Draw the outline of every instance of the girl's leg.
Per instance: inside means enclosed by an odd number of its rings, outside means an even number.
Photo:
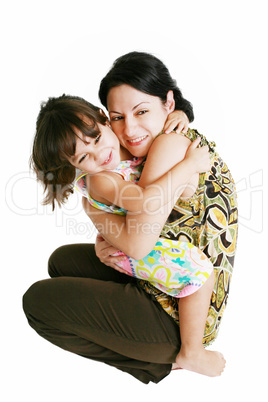
[[[204,349],[202,341],[203,341],[204,330],[211,298],[211,294],[214,286],[215,276],[213,272],[203,286],[197,291],[191,295],[180,299],[179,304],[180,331],[181,341],[181,348],[179,353],[176,358],[176,363],[178,367],[192,371],[209,376],[217,376],[221,374],[225,366],[225,361],[223,356],[221,353]]]

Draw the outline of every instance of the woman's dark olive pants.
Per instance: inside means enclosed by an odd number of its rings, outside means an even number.
[[[153,382],[158,382],[170,373],[171,367],[180,348],[180,341],[179,328],[170,317],[153,298],[137,286],[135,279],[121,273],[101,263],[96,256],[93,244],[75,244],[61,247],[54,251],[49,260],[48,268],[51,279],[42,280],[32,285],[23,297],[23,307],[29,323],[39,335],[54,344],[64,349],[93,360],[104,362],[132,375],[144,383]]]

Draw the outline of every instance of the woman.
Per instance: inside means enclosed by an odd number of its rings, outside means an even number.
[[[52,254],[49,263],[49,272],[53,279],[39,282],[31,287],[24,297],[24,309],[30,324],[46,339],[63,348],[92,359],[105,362],[131,374],[144,383],[151,381],[158,382],[169,373],[180,348],[179,329],[177,324],[178,312],[178,305],[172,298],[166,297],[144,283],[139,284],[133,279],[114,270],[109,269],[96,258],[93,245],[85,245],[63,246]],[[147,93],[162,98],[159,94],[143,88],[143,92],[126,78],[126,82],[122,81],[123,75],[128,76],[129,66],[134,66],[134,71],[130,70],[130,78],[142,71],[147,78],[145,82],[152,77],[150,66],[159,64],[156,58],[156,63],[152,63],[152,56],[134,53],[122,58],[114,68],[115,72],[122,61],[124,70],[119,73],[119,82],[115,80],[107,91],[108,107],[113,128],[122,143],[136,156],[143,156],[147,154],[150,145],[157,134],[146,124],[139,127],[133,123],[133,112],[137,110],[137,102],[132,105],[120,103],[121,91],[136,89],[137,93],[130,92],[132,96]],[[202,244],[197,241],[198,237],[191,237],[191,230],[196,234],[197,230],[193,223],[184,226],[189,229],[181,230],[177,222],[173,226],[169,218],[168,227],[163,233],[169,237],[180,238],[182,234],[201,248]],[[169,94],[175,95],[176,107],[185,111],[191,121],[193,117],[191,106],[175,89],[169,82],[167,86]],[[106,222],[120,224],[120,217],[97,214],[88,207],[91,218],[98,228],[111,227],[103,224]],[[108,231],[104,234],[114,245],[120,248],[121,243],[120,236],[113,233],[110,240]],[[181,137],[179,152],[185,153],[190,143],[187,138]],[[98,248],[110,254],[115,250],[103,242]],[[212,300],[212,307],[216,306],[221,314],[225,305],[225,298],[221,306],[217,305],[218,297]],[[137,244],[137,253],[141,253],[143,233],[140,233],[141,244]],[[206,214],[198,214],[196,202],[194,205],[194,214],[203,218]],[[166,141],[175,141],[172,133],[163,143],[163,151]],[[139,116],[147,115],[148,110],[144,107]],[[205,199],[204,191],[200,191],[199,201]],[[158,82],[152,82],[150,86],[159,89]],[[154,170],[148,172],[147,179],[154,176]],[[208,255],[215,258],[209,246],[207,250]],[[191,188],[186,190],[186,196],[191,196]],[[216,281],[216,292],[213,297],[218,295],[218,286]],[[215,262],[221,262],[223,258],[218,257]],[[127,253],[127,243],[122,250]],[[156,159],[159,165],[159,155],[155,155]],[[191,185],[196,185],[196,176]],[[205,337],[205,343],[209,341],[209,337]],[[142,62],[147,69],[141,68]],[[156,68],[156,77],[160,70]],[[236,213],[234,204],[232,213]],[[185,200],[186,210],[189,205]],[[205,225],[201,220],[200,227]],[[209,325],[212,320],[209,315]],[[228,284],[229,277],[224,285]],[[175,142],[179,140],[177,135]],[[168,170],[168,166],[162,168]],[[146,248],[142,252],[146,254]],[[205,181],[203,176],[201,182]],[[124,100],[129,98],[124,96]]]
[[[222,316],[226,306],[233,267],[236,248],[237,234],[237,205],[235,187],[230,171],[220,157],[214,151],[213,158],[213,166],[211,172],[192,179],[187,190],[175,205],[162,231],[161,235],[172,239],[191,242],[202,250],[212,261],[216,278],[215,286],[207,319],[204,343],[209,344],[216,338]],[[140,93],[149,93],[160,98],[163,102],[173,92],[176,109],[184,110],[190,122],[194,119],[191,104],[181,97],[181,93],[168,71],[161,61],[151,55],[136,52],[132,52],[119,58],[103,80],[100,87],[99,95],[102,102],[108,109],[113,130],[117,135],[121,143],[135,156],[146,155],[152,139],[147,137],[140,143],[132,140],[146,133],[146,127],[138,125],[132,110],[133,105],[141,100]],[[167,136],[163,141],[161,152],[177,147],[181,153],[181,160],[184,157],[187,147],[197,136],[197,131],[189,130],[185,137]],[[146,165],[147,181],[143,170],[143,182],[138,183],[144,187],[160,177],[159,162],[161,155],[154,152],[153,145]],[[161,294],[148,284],[144,283],[145,290],[156,297],[164,309],[177,320],[177,307],[172,299]],[[97,254],[104,263],[111,265],[116,261],[115,257],[109,257],[114,250],[109,249],[108,258],[106,248],[110,246],[105,242],[96,241]],[[172,154],[170,156],[170,166],[163,166],[163,173],[175,164]],[[216,144],[209,143],[211,149]],[[157,165],[158,176],[155,175]]]

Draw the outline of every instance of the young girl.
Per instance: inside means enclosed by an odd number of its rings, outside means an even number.
[[[128,151],[120,146],[117,138],[109,127],[106,116],[97,108],[80,98],[62,96],[64,97],[51,99],[41,109],[37,123],[37,131],[34,143],[32,160],[35,171],[43,182],[48,193],[45,202],[54,204],[55,199],[60,204],[65,201],[72,190],[72,184],[75,173],[75,167],[85,172],[77,178],[77,187],[91,202],[94,207],[114,213],[124,214],[128,211],[125,228],[126,237],[129,233],[133,242],[133,234],[130,229],[131,210],[134,214],[136,224],[143,214],[136,215],[147,207],[152,214],[155,223],[155,214],[163,205],[165,213],[157,216],[159,224],[163,225],[171,208],[167,206],[171,203],[171,207],[183,191],[184,186],[194,173],[198,173],[209,169],[209,160],[206,148],[196,149],[198,140],[191,146],[184,161],[145,189],[125,181],[130,180],[137,181],[140,175],[142,158],[136,158],[132,164],[122,162],[131,157]],[[213,268],[206,256],[191,244],[159,239],[151,253],[140,261],[128,257],[127,264],[122,265],[129,273],[137,277],[149,280],[158,288],[177,297],[188,296],[194,299],[196,290],[202,294],[201,301],[199,296],[195,311],[186,307],[182,314],[187,316],[189,328],[194,330],[191,334],[191,338],[198,338],[198,345],[202,344],[204,327],[196,325],[199,315],[207,314],[209,302],[214,282]],[[224,367],[224,360],[221,354],[200,349],[192,350],[188,346],[194,344],[183,335],[190,330],[181,327],[183,355],[179,353],[177,363],[185,368],[212,376],[220,374]],[[201,153],[204,157],[201,165],[196,159]],[[169,193],[162,191],[169,185]],[[154,238],[153,232],[149,237]],[[193,359],[197,360],[191,365]]]

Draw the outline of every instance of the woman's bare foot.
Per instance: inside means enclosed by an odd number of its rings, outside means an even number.
[[[182,349],[179,353],[176,358],[176,365],[181,368],[201,374],[206,375],[211,377],[220,376],[224,370],[226,361],[221,353],[214,351],[206,351],[203,347],[197,352],[189,352],[185,353]]]

